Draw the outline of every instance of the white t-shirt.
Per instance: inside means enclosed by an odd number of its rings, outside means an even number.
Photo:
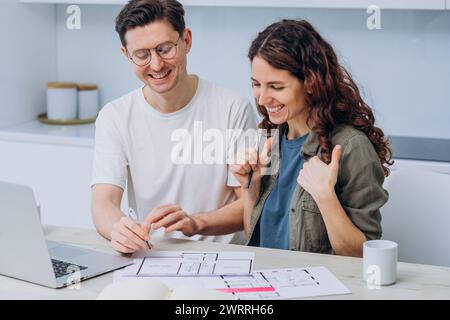
[[[213,137],[226,136],[227,129],[248,129],[256,127],[256,120],[251,106],[248,101],[229,90],[199,79],[197,91],[191,101],[181,110],[168,114],[161,113],[149,105],[145,99],[141,87],[105,105],[100,112],[96,122],[96,129],[92,184],[104,183],[116,185],[125,190],[127,185],[129,206],[134,209],[141,221],[146,216],[157,206],[168,203],[180,205],[188,214],[211,211],[220,208],[236,199],[232,187],[240,186],[225,161],[213,164],[206,158],[202,160],[202,150],[208,154],[206,146],[211,143]],[[174,162],[174,155],[180,143],[180,133],[191,133],[192,152],[190,158],[186,148],[182,153],[184,163],[180,165],[180,158]],[[217,241],[225,243],[230,242],[234,234],[220,236],[204,236],[196,235],[188,239]],[[174,232],[171,236],[178,238],[184,238],[181,232]],[[152,235],[164,236],[162,228]]]

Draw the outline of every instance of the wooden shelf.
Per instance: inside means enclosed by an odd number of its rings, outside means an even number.
[[[336,8],[359,9],[365,9],[369,6],[375,3],[382,9],[405,9],[428,10],[441,10],[450,9],[450,0],[379,0],[375,1],[371,0],[179,0],[186,6],[224,7],[260,7],[311,8]],[[124,5],[128,0],[19,0],[20,2],[28,3],[67,4],[84,4],[107,5]]]

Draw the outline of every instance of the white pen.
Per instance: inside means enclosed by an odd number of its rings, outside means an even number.
[[[251,149],[250,151],[256,150],[257,156],[257,160],[259,156],[259,142],[260,136],[259,131],[260,133],[259,129],[255,140],[254,142],[253,140],[253,150]],[[253,171],[250,167],[250,171],[248,175],[247,189],[250,188],[251,183],[253,175]],[[258,164],[258,160],[257,163],[255,164]]]
[[[138,222],[138,218],[137,215],[133,209],[134,208],[129,208],[128,214],[128,218],[129,216],[133,221]],[[150,251],[153,247],[153,245],[147,241],[144,242],[146,242],[149,249]]]

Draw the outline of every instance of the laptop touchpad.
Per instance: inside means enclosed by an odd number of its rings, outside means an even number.
[[[73,248],[73,247],[62,246],[60,245],[49,249],[50,255],[52,257],[71,259],[87,254],[88,252],[82,249]]]

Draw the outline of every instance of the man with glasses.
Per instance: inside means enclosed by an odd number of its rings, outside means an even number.
[[[255,128],[256,124],[250,104],[244,99],[230,91],[187,73],[187,57],[192,45],[192,31],[185,27],[183,6],[175,0],[131,0],[116,17],[116,28],[122,44],[122,52],[129,61],[139,79],[143,82],[143,86],[109,103],[103,107],[96,121],[96,131],[92,186],[92,212],[94,222],[99,233],[111,241],[112,247],[121,253],[130,253],[147,247],[151,228],[158,235],[170,234],[179,237],[187,236],[194,239],[230,242],[235,232],[243,228],[243,210],[238,183],[230,172],[226,162],[210,164],[200,163],[175,163],[173,157],[173,136],[180,128],[194,135],[200,124],[203,131],[212,129],[225,134],[227,130]],[[127,186],[130,210],[135,212],[134,218],[126,216],[120,209],[123,192]],[[192,143],[203,143],[204,137],[197,137]]]

